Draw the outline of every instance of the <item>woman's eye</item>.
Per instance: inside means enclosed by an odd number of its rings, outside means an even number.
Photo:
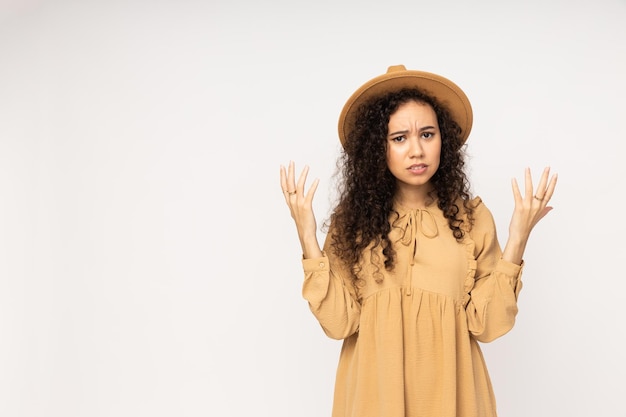
[[[432,138],[434,134],[431,132],[423,132],[422,137],[426,139],[428,139]]]
[[[403,135],[395,137],[392,140],[396,142],[402,142],[406,140],[406,137]]]

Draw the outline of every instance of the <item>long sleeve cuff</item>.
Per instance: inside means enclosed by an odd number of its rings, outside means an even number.
[[[325,272],[329,272],[329,261],[328,257],[324,256],[323,257],[315,258],[302,259],[302,264],[304,271],[307,276],[310,276],[315,273]]]

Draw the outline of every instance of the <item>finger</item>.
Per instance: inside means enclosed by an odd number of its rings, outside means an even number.
[[[309,171],[309,166],[305,166],[300,175],[298,181],[296,188],[296,191],[302,195],[304,195],[304,189],[306,181],[307,176]]]
[[[538,198],[542,200],[545,198],[546,192],[546,187],[547,187],[550,170],[550,167],[545,167],[541,177],[540,182],[535,193],[535,194]]]
[[[288,169],[287,184],[287,186],[286,191],[289,193],[295,191],[295,163],[292,161],[290,161]]]
[[[280,177],[281,189],[286,202],[289,206],[289,195],[287,191],[287,174],[286,169],[285,167],[281,165],[280,170]]]
[[[514,177],[511,182],[515,203],[516,205],[521,204],[522,200],[522,198],[521,194],[517,180]]]
[[[558,174],[554,174],[550,180],[549,184],[548,184],[544,199],[547,203],[551,198],[554,192],[557,182],[558,178]]]
[[[315,179],[306,195],[306,199],[305,200],[307,204],[312,204],[312,201],[319,184],[320,180],[319,179]]]
[[[553,208],[549,206],[545,207],[544,207],[542,211],[539,213],[534,222],[535,225],[547,215]]]
[[[545,167],[541,176],[540,182],[534,194],[534,198],[541,202],[545,206],[547,202],[543,200],[546,198],[546,190],[548,182],[550,167]]]
[[[282,164],[280,167],[280,180],[281,188],[284,194],[286,192],[287,188],[286,170],[284,166]]]
[[[530,168],[527,167],[525,170],[525,198],[529,200],[533,198],[533,186],[532,177],[531,173]]]

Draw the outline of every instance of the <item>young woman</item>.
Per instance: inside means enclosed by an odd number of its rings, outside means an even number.
[[[527,168],[523,193],[514,179],[512,185],[515,206],[504,251],[499,244],[492,215],[480,198],[472,198],[464,166],[463,145],[472,127],[472,108],[465,94],[456,84],[439,75],[392,66],[387,73],[365,83],[349,98],[340,115],[339,136],[343,146],[339,200],[331,215],[323,251],[316,237],[317,224],[311,205],[319,180],[306,189],[307,166],[296,179],[294,163],[280,169],[280,183],[302,246],[304,275],[303,295],[328,337],[344,339],[336,377],[333,417],[496,417],[494,394],[478,342],[489,342],[509,331],[514,324],[521,284],[522,258],[531,230],[551,209],[548,205],[558,179],[546,167],[534,191],[530,172]]]

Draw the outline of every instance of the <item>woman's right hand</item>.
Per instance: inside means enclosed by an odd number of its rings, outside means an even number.
[[[280,167],[280,181],[283,194],[291,215],[295,223],[302,248],[304,258],[313,258],[323,256],[317,238],[317,225],[312,206],[312,201],[319,183],[319,179],[314,180],[309,190],[305,193],[305,184],[309,170],[309,166],[305,166],[296,183],[295,174],[295,164],[291,160],[287,169],[283,166]]]

